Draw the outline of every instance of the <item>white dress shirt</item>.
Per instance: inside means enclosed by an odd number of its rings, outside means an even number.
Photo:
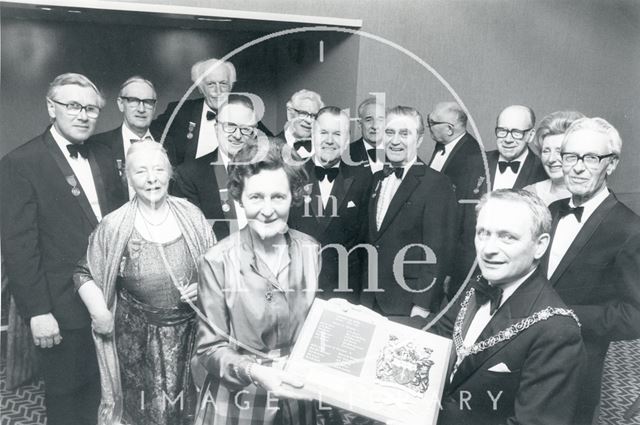
[[[321,197],[324,209],[326,209],[329,198],[331,194],[332,188],[335,180],[330,182],[326,176],[323,180],[318,181],[320,192]],[[314,157],[313,159],[315,166],[323,167],[318,160]],[[340,162],[339,160],[336,164],[330,168],[339,168]]]
[[[454,148],[459,143],[462,138],[466,133],[466,131],[458,137],[452,141],[444,145],[444,152],[439,152],[435,154],[431,162],[430,167],[431,168],[436,171],[441,171]]]
[[[238,226],[238,229],[242,229],[247,225],[247,221],[246,214],[243,207],[241,206],[239,202],[232,198],[229,193],[229,200],[233,201],[236,214],[236,218]],[[223,164],[228,173],[228,166],[230,161],[227,155],[220,150],[219,151],[219,156],[222,160]],[[228,189],[219,187],[219,191],[228,191]]]
[[[124,122],[120,130],[122,135],[125,158],[131,145],[131,139],[145,139],[154,140],[149,130],[147,130],[146,134],[141,138],[131,131]],[[129,199],[133,199],[135,192],[132,186],[128,183],[128,189]]]
[[[610,193],[606,185],[602,190],[592,198],[580,206],[584,207],[580,223],[573,213],[561,218],[558,222],[550,249],[547,276],[549,280],[559,264],[573,242],[575,238],[586,222],[600,204],[607,198]],[[571,199],[568,205],[574,209],[575,205]]]
[[[391,174],[381,181],[381,185],[379,198],[376,209],[376,225],[378,230],[379,230],[383,221],[389,206],[397,190],[402,182],[408,171],[417,159],[415,158],[403,166],[404,170],[401,178],[397,178],[394,173]]]
[[[217,138],[215,124],[216,126],[217,119],[207,120],[207,112],[215,112],[209,107],[205,101],[201,116],[195,159],[206,155],[214,151],[219,145]]]
[[[88,159],[86,159],[79,155],[75,158],[72,158],[66,146],[72,144],[56,131],[55,126],[51,126],[50,133],[69,164],[75,175],[98,221],[102,220],[102,216],[95,184]]]
[[[285,128],[284,134],[286,142],[293,150],[294,144],[297,140],[294,135],[291,126],[287,124]],[[302,159],[310,158],[314,152],[313,145],[311,142],[311,151],[309,151],[302,146],[299,147],[296,151]]]
[[[383,169],[384,165],[385,158],[383,154],[381,158],[376,157],[378,156],[373,157],[377,160],[372,160],[368,155],[368,151],[375,148],[367,143],[364,138],[360,141],[363,145],[369,161],[370,169],[372,174]],[[380,147],[376,149],[380,149],[384,151],[384,147],[380,145]]]
[[[511,161],[519,161],[520,165],[517,173],[513,173],[513,171],[508,166],[504,173],[500,173],[499,166],[499,161],[505,161],[510,162],[501,155],[499,157],[498,162],[496,165],[494,182],[493,183],[493,190],[500,189],[511,189],[514,185],[519,174],[522,171],[525,159],[527,158],[529,149],[526,147],[521,155]]]

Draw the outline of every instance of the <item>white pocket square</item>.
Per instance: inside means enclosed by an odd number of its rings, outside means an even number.
[[[347,205],[347,208],[351,208],[356,207],[355,203],[353,201],[349,201]]]
[[[495,365],[488,369],[488,371],[494,372],[505,373],[510,373],[511,371],[505,363],[500,363],[496,365]]]

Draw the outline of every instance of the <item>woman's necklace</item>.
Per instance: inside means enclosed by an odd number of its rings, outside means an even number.
[[[143,222],[145,228],[148,234],[150,242],[155,240],[154,234],[149,226],[157,227],[163,225],[167,220],[169,216],[170,210],[168,207],[165,215],[163,219],[157,223],[155,223],[149,220],[142,211],[138,205],[138,211]]]

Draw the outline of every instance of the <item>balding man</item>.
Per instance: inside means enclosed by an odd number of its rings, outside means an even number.
[[[193,100],[186,100],[178,112],[167,133],[168,137],[165,146],[169,152],[175,152],[173,166],[202,157],[216,150],[218,146],[215,127],[217,114],[220,107],[226,100],[236,81],[236,69],[232,63],[221,61],[215,58],[211,58],[195,63],[191,69],[191,78],[194,83],[198,83],[198,88],[204,97]],[[177,107],[178,102],[173,102],[168,105],[166,110],[152,123],[152,132],[162,134],[171,115]],[[257,128],[267,135],[273,135],[260,121]],[[172,143],[174,147],[167,146]]]
[[[563,172],[567,189],[573,194],[570,199],[560,200],[550,205],[554,226],[546,270],[547,277],[565,303],[574,310],[582,324],[582,332],[589,361],[585,383],[581,388],[579,409],[575,424],[590,424],[599,400],[603,365],[610,341],[634,339],[640,336],[640,217],[618,200],[608,187],[607,179],[616,169],[621,153],[622,141],[616,129],[603,118],[583,118],[573,122],[565,134],[561,151]]]
[[[457,200],[462,201],[458,207],[458,242],[456,252],[456,265],[452,273],[451,285],[446,289],[449,296],[454,295],[469,271],[475,257],[474,241],[476,216],[473,203],[464,201],[477,200],[486,192],[486,177],[480,145],[474,137],[467,132],[467,114],[456,102],[442,102],[437,104],[427,118],[427,124],[432,138],[436,143],[430,162],[430,167],[447,175],[453,184]]]
[[[311,157],[313,152],[313,148],[311,140],[313,123],[319,110],[325,106],[319,94],[309,90],[303,89],[294,93],[286,105],[287,111],[287,121],[282,132],[277,135],[276,137],[290,146],[304,159]]]
[[[531,184],[544,180],[548,178],[539,158],[531,150],[527,145],[533,140],[535,132],[535,115],[532,109],[526,106],[518,105],[507,106],[498,116],[495,131],[498,150],[487,152],[487,157],[489,164],[489,170],[491,174],[492,189],[511,188],[519,189]]]

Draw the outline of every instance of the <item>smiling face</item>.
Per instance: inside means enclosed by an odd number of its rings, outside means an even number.
[[[145,149],[141,149],[127,156],[126,161],[128,180],[140,201],[150,206],[163,202],[166,198],[171,174],[170,167],[167,157],[157,150]],[[157,143],[152,141],[138,143]]]
[[[292,108],[287,108],[287,113],[288,121],[290,122],[294,137],[298,140],[311,138],[312,127],[314,119],[320,108],[319,104],[308,98],[303,98],[293,103]]]
[[[212,65],[211,70],[205,69],[206,74],[199,85],[199,89],[204,96],[207,104],[211,109],[217,110],[222,104],[227,94],[232,91],[233,85],[227,67],[221,64],[216,65]]]
[[[362,111],[362,115],[359,122],[363,138],[370,146],[377,147],[383,140],[383,134],[385,119],[384,114],[384,110],[381,106],[374,103],[370,103],[365,106]]]
[[[156,95],[153,89],[147,84],[141,81],[135,81],[125,87],[117,100],[118,108],[123,114],[125,124],[134,132],[144,134],[148,129],[152,121],[155,109],[155,103],[153,107],[144,106],[146,105],[142,102],[138,100],[156,100]],[[131,102],[128,100],[134,100]]]
[[[543,256],[549,241],[549,234],[544,234],[538,237],[533,237],[533,222],[532,213],[525,204],[508,200],[496,199],[489,199],[478,215],[476,228],[475,243],[478,262],[484,278],[494,285],[502,285],[511,283],[534,270],[539,259]]]
[[[61,86],[55,91],[54,99],[47,99],[47,107],[50,118],[55,119],[53,125],[60,134],[71,143],[82,143],[90,137],[94,132],[97,119],[87,116],[86,110],[82,109],[79,113],[75,115],[68,113],[66,107],[58,103],[69,104],[75,103],[84,106],[91,106],[98,107],[100,101],[97,93],[90,87],[85,87],[74,84]]]
[[[557,134],[555,135],[550,135],[544,138],[542,142],[541,153],[541,161],[544,168],[549,177],[553,180],[563,179],[562,162],[560,153],[564,134]]]
[[[385,151],[388,161],[395,166],[402,166],[416,158],[418,146],[422,143],[423,137],[418,134],[418,122],[416,118],[405,115],[389,114],[386,119],[385,132]]]
[[[501,128],[510,132],[504,137],[497,137],[497,144],[498,150],[502,156],[508,161],[514,160],[523,153],[529,143],[532,139],[534,135],[533,125],[530,114],[526,108],[518,106],[511,106],[502,111],[498,118],[496,128]],[[513,130],[517,132],[524,132],[523,138],[519,140],[513,137]]]
[[[240,103],[231,103],[223,105],[219,111],[216,127],[216,133],[220,150],[229,157],[233,156],[246,144],[255,140],[255,129],[257,125],[257,121],[253,110],[246,106]],[[242,134],[243,130],[250,134]]]
[[[256,174],[244,179],[244,186],[241,196],[241,204],[244,209],[250,228],[264,240],[272,238],[286,231],[288,218],[292,200],[292,196],[288,177],[283,168],[272,170],[263,170]]]
[[[344,113],[337,116],[330,113],[324,113],[318,117],[314,123],[312,140],[314,148],[314,155],[321,164],[326,167],[331,167],[340,160],[341,155],[349,144],[349,119]]]

